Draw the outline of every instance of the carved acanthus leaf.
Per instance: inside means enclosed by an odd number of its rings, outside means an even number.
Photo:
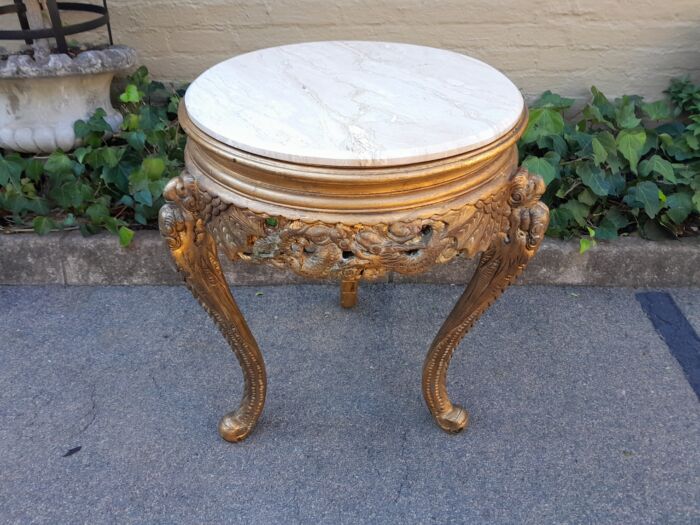
[[[222,252],[233,261],[238,259],[286,268],[306,277],[321,278],[330,276],[376,278],[389,271],[409,274],[425,272],[434,264],[447,262],[463,252],[468,258],[486,250],[498,235],[507,233],[512,219],[512,210],[540,197],[531,181],[532,177],[522,169],[509,183],[497,192],[476,202],[448,212],[444,215],[387,224],[365,225],[330,224],[321,222],[306,222],[258,213],[226,203],[202,190],[191,191],[197,184],[190,175],[184,174],[173,187],[184,207],[200,218],[217,242]]]

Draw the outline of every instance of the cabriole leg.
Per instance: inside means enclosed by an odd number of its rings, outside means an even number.
[[[185,174],[169,182],[165,192],[167,203],[160,211],[160,229],[168,244],[172,255],[191,292],[209,314],[233,350],[243,371],[245,393],[238,409],[224,416],[219,425],[219,433],[227,441],[236,442],[245,439],[253,430],[264,406],[266,391],[266,372],[262,355],[252,334],[230,291],[220,266],[215,241],[206,228],[210,209],[203,203],[195,182],[190,175]]]
[[[468,425],[468,413],[464,408],[451,402],[447,392],[446,381],[449,364],[455,349],[465,335],[474,325],[478,319],[522,272],[539,247],[548,225],[549,217],[548,208],[538,200],[544,190],[544,184],[539,177],[529,174],[515,179],[509,202],[511,212],[507,231],[501,232],[482,255],[477,269],[465,291],[440,329],[429,350],[424,364],[422,386],[424,397],[430,411],[439,426],[447,432],[459,432]]]

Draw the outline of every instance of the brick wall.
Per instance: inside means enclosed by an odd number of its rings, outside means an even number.
[[[115,39],[139,49],[142,60],[157,78],[179,81],[191,79],[208,67],[230,56],[264,47],[308,40],[351,39],[401,41],[447,48],[480,58],[504,71],[531,97],[549,88],[568,96],[585,96],[590,85],[594,84],[610,95],[637,93],[653,98],[660,96],[670,77],[688,74],[700,81],[700,0],[510,0],[110,0]]]

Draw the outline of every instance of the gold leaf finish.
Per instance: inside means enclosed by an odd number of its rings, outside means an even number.
[[[494,231],[489,246],[483,253],[472,280],[434,339],[424,363],[422,388],[425,400],[438,425],[448,432],[458,432],[464,429],[468,422],[468,413],[462,406],[452,404],[447,394],[446,383],[448,367],[455,348],[480,317],[503,292],[523,271],[527,263],[537,250],[547,229],[549,218],[548,208],[538,200],[545,189],[541,177],[528,174],[525,170],[521,170],[511,184],[507,201],[501,204],[500,210],[507,210],[507,220],[502,229]]]
[[[160,226],[174,259],[190,290],[215,321],[240,362],[244,377],[244,396],[238,409],[222,419],[219,430],[224,439],[238,442],[249,435],[259,418],[265,401],[266,379],[263,357],[229,290],[219,264],[219,253],[233,261],[266,264],[311,278],[334,278],[341,281],[340,304],[348,309],[356,304],[359,280],[377,278],[389,272],[416,274],[461,255],[472,257],[482,253],[480,263],[468,287],[439,332],[428,353],[423,370],[423,393],[429,409],[440,427],[448,431],[460,431],[467,425],[467,411],[450,401],[446,389],[447,370],[455,348],[474,323],[520,273],[537,250],[548,225],[548,209],[538,201],[545,187],[540,178],[518,168],[515,142],[524,129],[525,115],[513,130],[490,145],[464,155],[438,161],[400,167],[367,169],[325,168],[290,164],[255,156],[219,143],[198,130],[188,119],[183,104],[180,115],[189,137],[184,174],[169,183],[165,193],[167,203],[161,211]]]
[[[238,409],[223,417],[219,425],[219,432],[224,439],[234,442],[245,439],[253,429],[263,409],[266,392],[266,372],[262,355],[252,334],[229,290],[219,263],[215,241],[206,228],[206,222],[217,210],[204,203],[197,191],[193,180],[188,178],[176,178],[168,184],[164,195],[169,202],[160,210],[160,230],[166,239],[172,255],[191,292],[213,319],[237,357],[243,372],[244,382],[244,395]]]

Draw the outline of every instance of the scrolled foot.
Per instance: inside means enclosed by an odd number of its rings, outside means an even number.
[[[440,414],[435,414],[435,419],[439,427],[443,430],[450,433],[458,433],[466,429],[469,422],[469,415],[466,409],[459,405],[453,405],[451,410]]]
[[[219,422],[218,429],[220,436],[225,440],[233,443],[242,441],[248,437],[252,432],[257,422],[248,420],[240,415],[240,411],[235,411],[225,415]]]

